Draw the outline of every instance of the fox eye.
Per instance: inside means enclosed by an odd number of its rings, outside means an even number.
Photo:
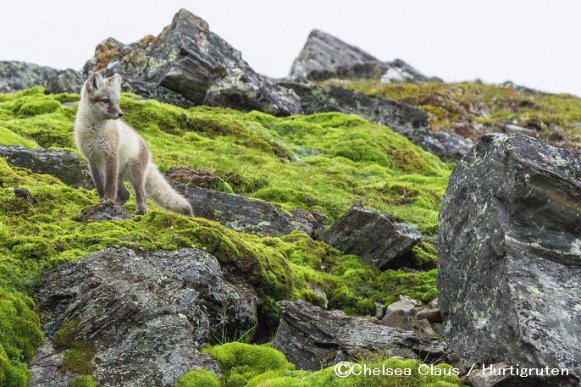
[[[109,102],[109,99],[107,98],[102,98],[100,101],[100,102],[107,103]]]

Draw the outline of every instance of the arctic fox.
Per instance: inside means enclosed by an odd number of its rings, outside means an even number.
[[[123,115],[119,106],[121,79],[119,73],[105,79],[98,73],[93,73],[85,82],[82,88],[74,130],[77,148],[88,161],[92,177],[99,196],[100,200],[115,202],[122,205],[128,200],[130,195],[123,181],[128,178],[134,189],[136,198],[136,214],[145,214],[147,210],[146,201],[146,193],[164,208],[187,215],[192,215],[192,208],[186,199],[178,194],[168,183],[151,161],[150,153],[144,140],[127,124],[120,119]]]

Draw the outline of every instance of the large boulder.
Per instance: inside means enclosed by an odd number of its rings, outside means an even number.
[[[348,254],[354,254],[359,256],[368,263],[381,269],[395,268],[406,266],[408,255],[412,249],[421,239],[421,235],[414,225],[396,222],[390,215],[366,209],[359,204],[355,204],[328,228],[319,232],[320,238],[332,246]]]
[[[80,72],[71,69],[59,70],[50,67],[42,66],[30,63],[14,61],[0,61],[0,93],[7,93],[32,87],[37,85],[45,88],[47,92],[55,93],[70,92],[78,93],[83,83],[83,78]]]
[[[63,374],[62,370],[78,367],[77,363],[70,364],[66,362],[67,351],[79,350],[92,365],[92,374],[99,385],[106,386],[174,386],[178,378],[189,369],[210,368],[219,373],[217,365],[208,355],[199,352],[199,348],[205,343],[234,337],[251,329],[256,325],[256,297],[253,291],[243,283],[231,283],[226,280],[216,258],[200,250],[191,248],[174,251],[140,252],[124,248],[110,248],[92,254],[82,259],[59,266],[45,277],[44,284],[35,296],[42,318],[46,342],[30,364],[31,386],[67,386],[74,373]]]
[[[444,361],[446,357],[446,344],[438,341],[435,337],[420,336],[410,330],[404,330],[372,323],[369,318],[357,317],[349,317],[340,311],[327,311],[303,301],[283,301],[279,303],[281,312],[281,322],[273,342],[273,347],[284,353],[287,359],[301,369],[310,370],[318,370],[322,367],[333,365],[340,361],[357,360],[363,357],[389,354],[411,358],[416,358],[426,361]]]
[[[314,227],[321,227],[315,219],[307,220],[299,212],[292,215],[265,201],[247,198],[241,195],[225,193],[205,188],[187,185],[177,182],[171,182],[174,188],[188,200],[194,210],[194,215],[216,221],[228,227],[237,231],[265,236],[283,236],[296,230],[311,234]]]
[[[135,43],[127,45],[111,38],[104,41],[97,46],[94,57],[85,64],[82,72],[86,75],[94,71],[99,71],[109,75],[120,73],[123,77],[125,85],[135,92],[144,96],[185,107],[201,104],[230,107],[242,110],[259,110],[275,115],[287,115],[301,113],[299,98],[291,91],[272,83],[265,77],[258,74],[242,59],[242,55],[216,34],[210,31],[207,22],[182,8],[174,17],[171,24],[165,28],[157,37],[148,36]]]
[[[20,146],[0,146],[0,157],[4,157],[11,166],[26,168],[36,173],[49,174],[55,176],[68,185],[76,187],[92,188],[93,184],[85,161],[81,159],[71,152],[63,150],[35,149],[30,149]]]
[[[303,113],[310,114],[322,112],[340,112],[348,114],[355,114],[377,124],[390,127],[394,131],[403,135],[415,144],[445,160],[456,160],[464,156],[473,145],[470,141],[455,133],[444,131],[432,131],[429,124],[427,112],[405,104],[376,97],[353,90],[330,84],[320,86],[295,82],[282,81],[280,84],[293,90],[301,99]]]
[[[430,79],[400,59],[390,62],[382,62],[370,54],[358,48],[343,41],[332,35],[319,30],[313,30],[309,35],[303,48],[293,63],[290,72],[290,78],[297,81],[314,80],[318,81],[333,78],[357,78],[380,79],[385,82],[404,81],[422,81]]]
[[[439,219],[439,250],[438,301],[445,323],[445,336],[450,347],[459,357],[470,363],[475,362],[490,364],[502,362],[524,368],[565,368],[569,370],[569,379],[561,377],[560,385],[568,385],[568,381],[581,378],[581,266],[581,160],[576,154],[544,144],[528,137],[489,134],[455,168],[442,204]]]

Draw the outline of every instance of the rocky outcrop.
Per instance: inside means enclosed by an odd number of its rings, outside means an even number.
[[[279,303],[281,311],[281,322],[272,346],[284,353],[287,359],[301,369],[316,370],[347,360],[356,360],[367,355],[383,355],[387,352],[392,355],[410,358],[418,358],[424,361],[444,361],[446,354],[446,344],[439,342],[434,338],[426,336],[421,337],[409,330],[403,330],[372,323],[369,319],[360,317],[347,317],[342,311],[325,311],[304,301],[283,301]]]
[[[0,61],[0,93],[8,93],[32,87],[37,85],[44,87],[47,92],[54,93],[70,92],[75,93],[79,92],[83,82],[83,78],[80,72],[71,69],[59,70],[52,68],[24,62],[12,61]]]
[[[49,174],[58,178],[66,184],[76,187],[92,188],[93,184],[85,161],[79,158],[74,154],[70,152],[62,150],[36,149],[30,149],[19,146],[0,146],[0,157],[4,157],[11,166],[18,167],[27,168],[36,173]]]
[[[421,235],[414,225],[396,222],[390,215],[366,209],[357,203],[349,209],[345,214],[338,219],[328,228],[319,232],[320,238],[332,246],[348,254],[358,255],[369,264],[384,270],[390,268],[397,268],[406,265],[407,261],[406,256],[421,239]]]
[[[432,131],[429,124],[427,112],[405,104],[376,97],[335,85],[325,85],[319,86],[294,82],[282,82],[281,85],[292,89],[300,96],[303,111],[307,114],[312,114],[322,112],[340,112],[348,114],[355,114],[372,122],[389,127],[394,131],[405,136],[412,142],[446,160],[457,160],[466,154],[472,146],[471,142],[463,137],[452,132],[440,131]]]
[[[259,110],[278,116],[301,113],[300,104],[297,96],[291,91],[276,85],[257,73],[242,59],[242,55],[219,36],[210,31],[207,23],[202,19],[183,9],[174,16],[173,22],[156,37],[148,36],[135,43],[127,45],[110,38],[99,44],[96,49],[94,58],[87,62],[83,69],[85,76],[94,71],[100,71],[108,75],[118,73],[122,75],[125,85],[135,92],[144,96],[185,107],[201,104],[230,107],[242,110]]]
[[[93,356],[89,356],[93,376],[100,386],[134,386],[138,385],[173,386],[181,375],[190,369],[207,368],[219,372],[217,365],[209,356],[198,351],[201,345],[218,339],[223,340],[251,329],[256,323],[256,295],[243,283],[230,283],[224,277],[216,258],[198,249],[183,249],[175,251],[139,252],[124,248],[110,248],[90,255],[80,260],[62,265],[48,274],[36,298],[41,313],[46,342],[30,364],[31,386],[46,386],[49,381],[57,381],[52,386],[66,386],[74,373],[61,374],[60,369],[66,369],[67,364],[59,364],[70,345],[79,350],[91,349]]]
[[[172,182],[173,187],[189,201],[194,210],[194,215],[216,221],[234,230],[264,236],[283,236],[295,230],[302,231],[310,235],[314,228],[320,227],[319,223],[313,218],[309,222],[300,212],[292,215],[264,201],[247,198],[241,195],[231,194],[193,186],[189,186],[178,182]]]
[[[581,378],[581,309],[579,305],[581,298],[581,206],[581,161],[577,155],[542,143],[528,137],[492,134],[486,136],[455,168],[442,204],[439,220],[439,304],[445,323],[445,336],[452,350],[465,361],[489,364],[500,362],[534,368],[552,367],[569,369],[570,379]]]
[[[382,62],[370,54],[356,47],[346,43],[334,36],[319,30],[313,30],[308,37],[305,45],[299,55],[294,61],[290,71],[290,78],[297,81],[314,80],[323,80],[331,78],[358,78],[381,79],[386,82],[409,81],[422,81],[430,79],[399,59],[392,62]]]
[[[117,220],[132,219],[131,215],[124,209],[121,205],[113,203],[106,202],[104,203],[100,203],[96,206],[88,207],[83,209],[79,220],[86,222],[91,221],[98,221]]]

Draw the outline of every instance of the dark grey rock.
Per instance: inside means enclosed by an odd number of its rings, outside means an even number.
[[[63,349],[51,347],[55,333],[65,324],[72,321],[79,322],[73,331],[74,339],[88,342],[96,348],[96,354],[92,361],[94,377],[100,386],[174,386],[178,378],[189,369],[209,368],[219,373],[218,365],[209,355],[198,352],[204,343],[232,338],[256,326],[256,297],[253,291],[243,283],[231,283],[225,280],[216,258],[200,250],[191,248],[174,251],[139,252],[125,248],[109,248],[90,255],[80,260],[62,265],[45,275],[44,284],[35,296],[43,321],[43,328],[47,343],[31,362],[31,386],[45,386],[47,381],[54,380],[56,386],[68,385],[60,382],[59,370],[55,366]]]
[[[28,202],[32,202],[33,200],[32,196],[29,190],[22,188],[18,187],[14,187],[13,189],[14,191],[15,197],[23,200]]]
[[[392,62],[382,62],[370,54],[327,33],[314,29],[309,35],[304,47],[293,63],[290,72],[290,79],[301,81],[312,80],[320,81],[331,78],[356,78],[379,79],[391,82],[394,78],[391,74],[397,74],[399,81],[407,81],[412,82],[430,80],[404,61],[398,59]]]
[[[319,232],[320,238],[332,246],[348,254],[354,254],[359,256],[368,263],[383,270],[390,268],[398,268],[407,264],[406,254],[410,253],[412,248],[421,240],[421,235],[414,225],[396,222],[390,215],[365,209],[357,203],[327,229]]]
[[[258,110],[279,116],[301,113],[300,101],[292,91],[272,83],[265,77],[258,74],[242,59],[242,55],[216,34],[210,31],[207,23],[202,19],[181,8],[170,23],[157,37],[149,36],[135,43],[127,45],[110,38],[101,43],[97,46],[94,58],[87,62],[82,71],[86,75],[94,71],[104,72],[107,76],[117,73],[122,75],[125,86],[136,93],[180,106],[189,107],[200,104],[231,107],[242,110]]]
[[[79,93],[83,82],[83,78],[81,73],[71,69],[59,70],[52,68],[24,62],[12,61],[0,61],[0,93],[8,93],[32,87],[37,85],[45,88],[46,92],[55,93],[70,92]]]
[[[300,96],[304,113],[311,114],[322,112],[340,112],[348,114],[354,114],[377,124],[387,126],[397,133],[401,134],[417,145],[445,160],[457,160],[466,154],[472,146],[471,142],[463,137],[452,132],[442,131],[431,131],[427,113],[419,109],[405,104],[376,97],[335,85],[325,85],[319,86],[293,82],[281,82],[280,84],[292,89]]]
[[[113,203],[105,202],[99,204],[95,206],[89,207],[83,209],[79,220],[86,222],[91,221],[100,221],[117,220],[132,219],[131,215],[120,205]]]
[[[544,144],[528,137],[489,134],[454,168],[442,205],[439,218],[439,247],[438,302],[445,324],[445,336],[451,348],[459,357],[468,362],[494,363],[503,361],[509,364],[535,368],[548,367],[567,368],[571,375],[570,380],[581,377],[581,287],[581,160],[576,154]]]
[[[349,317],[340,311],[325,311],[320,308],[303,301],[283,301],[279,303],[281,311],[281,322],[272,346],[283,352],[288,360],[300,369],[315,370],[335,364],[340,361],[349,360],[357,360],[366,355],[384,355],[387,351],[392,355],[410,358],[418,358],[424,361],[443,361],[446,357],[446,344],[439,342],[434,338],[417,336],[413,331],[402,330],[372,323],[369,319],[358,317]]]
[[[58,178],[66,184],[77,187],[92,188],[93,184],[85,161],[79,158],[74,154],[70,152],[62,150],[34,149],[30,149],[19,146],[0,146],[0,157],[4,157],[11,166],[18,167],[27,168],[36,173],[49,174]]]
[[[303,231],[309,235],[318,223],[312,224],[308,222],[304,216],[300,215],[297,218],[267,202],[248,198],[241,195],[225,193],[175,182],[171,182],[172,186],[189,201],[193,208],[195,216],[202,217],[216,221],[234,230],[264,236],[280,236],[288,234],[295,230]]]

